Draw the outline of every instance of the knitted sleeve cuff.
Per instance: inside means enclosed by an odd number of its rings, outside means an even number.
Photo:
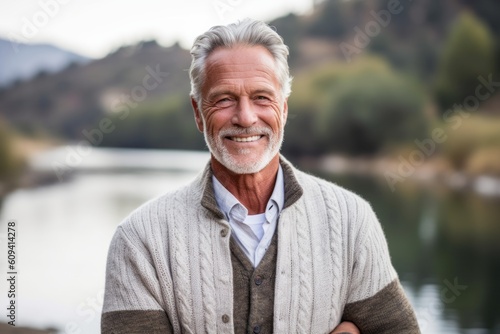
[[[344,309],[342,320],[353,322],[359,329],[361,333],[366,334],[376,333],[377,334],[388,334],[392,333],[396,334],[419,334],[420,330],[413,310],[405,295],[398,279],[393,281],[375,295],[369,298],[355,302],[347,304]]]
[[[126,310],[103,313],[101,321],[101,334],[126,333],[131,333],[141,334],[145,333],[152,334],[169,334],[174,332],[165,312],[160,310]]]

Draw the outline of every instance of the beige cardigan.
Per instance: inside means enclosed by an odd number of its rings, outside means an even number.
[[[355,321],[368,332],[372,329],[388,328],[387,333],[419,333],[413,312],[400,287],[397,275],[391,264],[386,241],[380,225],[369,204],[358,196],[336,185],[299,171],[282,157],[281,162],[285,175],[285,205],[278,222],[278,253],[276,267],[274,318],[274,333],[328,333],[343,319]],[[103,333],[111,332],[128,321],[128,333],[142,332],[159,333],[171,330],[175,333],[233,333],[233,283],[230,247],[230,226],[218,209],[213,193],[209,163],[203,173],[187,186],[152,200],[138,208],[118,227],[111,244],[108,257],[102,324]],[[404,319],[395,320],[386,327],[391,312],[400,318]]]

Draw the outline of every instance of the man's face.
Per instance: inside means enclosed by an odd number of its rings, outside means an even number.
[[[263,46],[239,46],[231,49],[221,48],[214,50],[207,59],[205,71],[206,78],[202,90],[202,102],[200,107],[193,101],[198,129],[204,133],[205,139],[213,156],[223,165],[230,170],[238,174],[247,174],[260,172],[278,154],[283,138],[284,127],[287,115],[287,101],[282,96],[279,82],[275,74],[274,58]]]

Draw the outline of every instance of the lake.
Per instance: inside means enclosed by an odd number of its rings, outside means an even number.
[[[18,274],[17,325],[41,328],[57,328],[60,333],[98,333],[104,286],[105,263],[108,246],[116,227],[124,217],[143,202],[188,182],[202,169],[208,158],[207,152],[144,150],[94,149],[87,155],[68,163],[68,146],[39,157],[31,162],[40,171],[50,172],[53,162],[67,163],[63,180],[41,186],[13,191],[2,199],[0,205],[0,234],[2,241],[0,263],[3,273],[7,272],[5,242],[8,221],[14,219],[17,223]],[[483,197],[467,191],[454,191],[444,188],[420,188],[410,184],[392,193],[385,183],[375,178],[331,175],[314,172],[360,194],[371,202],[383,226],[389,245],[393,262],[409,297],[416,310],[423,333],[500,333],[500,290],[495,286],[500,280],[500,197]],[[0,285],[2,305],[6,305],[7,282],[2,278]],[[0,322],[7,322],[3,314]]]

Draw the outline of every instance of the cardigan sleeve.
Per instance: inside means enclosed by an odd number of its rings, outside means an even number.
[[[402,288],[391,262],[386,240],[380,224],[375,214],[368,203],[363,203],[358,208],[358,218],[361,223],[355,241],[354,262],[351,275],[350,285],[347,303],[344,309],[342,320],[354,322],[363,334],[402,333],[406,334],[420,333],[415,314]]]
[[[172,325],[165,311],[160,305],[161,296],[160,287],[152,261],[146,249],[132,233],[127,234],[120,225],[113,238],[109,249],[107,262],[105,292],[103,310],[101,318],[101,333],[173,333]]]

